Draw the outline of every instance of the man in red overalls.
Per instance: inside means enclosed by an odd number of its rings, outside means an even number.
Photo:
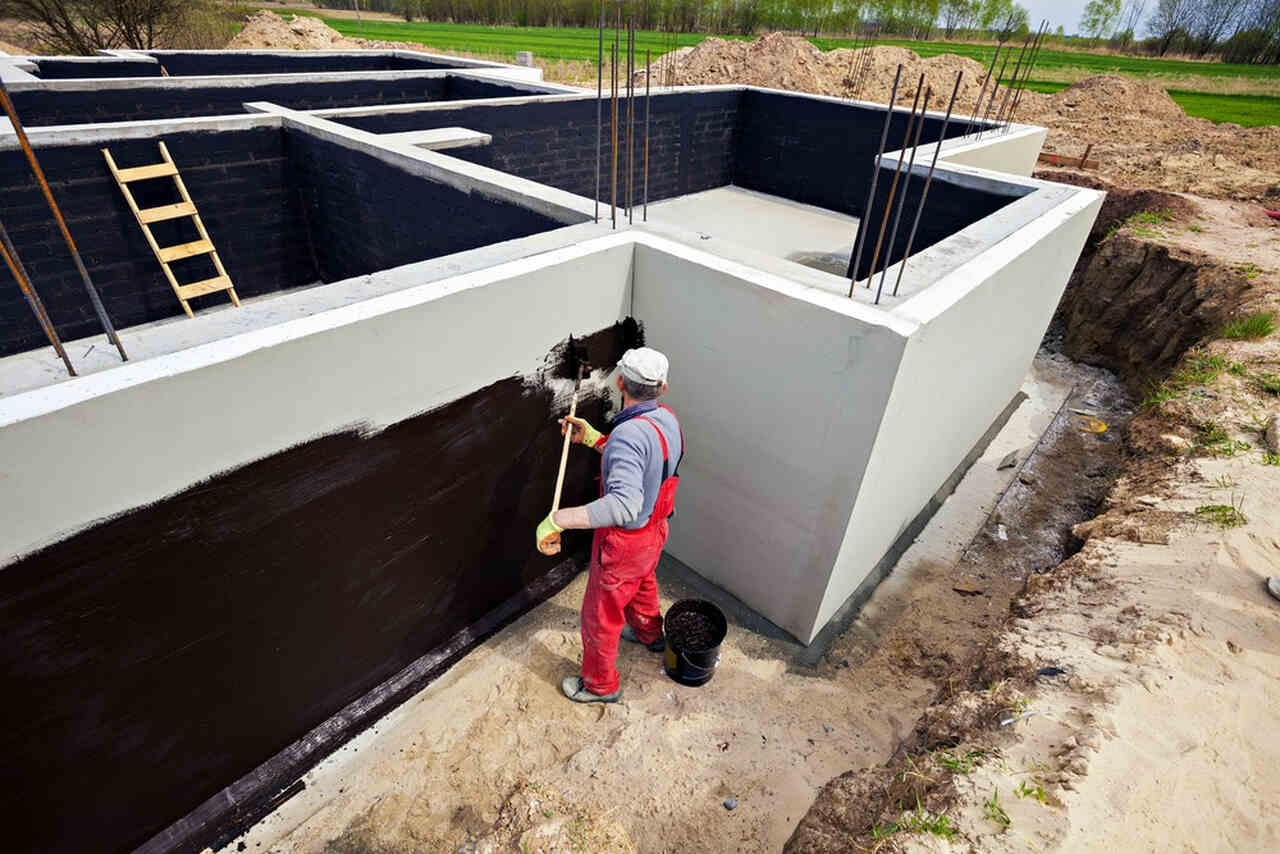
[[[685,449],[679,423],[673,411],[656,400],[667,390],[668,360],[661,352],[645,347],[626,351],[619,363],[618,387],[622,394],[623,409],[613,418],[608,435],[602,434],[581,418],[562,418],[562,431],[573,428],[573,440],[601,452],[601,498],[584,506],[560,509],[546,518],[536,531],[537,548],[545,553],[556,553],[561,530],[595,528],[587,587],[582,607],[581,634],[584,650],[581,676],[568,676],[561,685],[567,697],[576,702],[617,702],[622,695],[615,663],[620,638],[643,644],[654,652],[663,650],[662,623],[655,570],[668,534],[668,517],[673,514],[679,462]]]

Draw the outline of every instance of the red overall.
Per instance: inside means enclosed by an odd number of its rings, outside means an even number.
[[[662,621],[655,570],[668,535],[668,517],[673,513],[679,476],[668,476],[668,444],[656,422],[642,415],[635,417],[647,422],[657,431],[663,453],[663,480],[649,521],[640,529],[631,530],[618,527],[598,528],[594,534],[588,582],[582,606],[581,635],[583,646],[582,678],[585,687],[594,694],[608,694],[618,690],[620,678],[615,666],[621,630],[625,622],[631,626],[642,643],[651,643],[662,636]]]

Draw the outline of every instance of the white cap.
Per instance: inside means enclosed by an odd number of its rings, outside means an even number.
[[[617,365],[623,376],[636,383],[644,385],[659,385],[667,381],[669,365],[667,357],[659,351],[646,347],[626,350]]]

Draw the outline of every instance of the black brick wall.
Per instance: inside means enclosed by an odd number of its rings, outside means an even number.
[[[861,217],[884,123],[884,110],[749,90],[745,93],[737,155],[736,180],[740,186]],[[894,114],[885,150],[894,151],[903,147],[908,118],[906,114]],[[920,140],[936,140],[941,132],[942,119],[929,118]],[[952,122],[946,138],[963,135],[963,122]]]
[[[585,100],[500,106],[479,105],[454,109],[339,119],[344,124],[380,134],[458,125],[494,136],[490,146],[448,150],[447,154],[590,198],[594,195],[596,152],[596,101]],[[740,91],[653,96],[650,135],[649,200],[654,201],[734,183],[734,158]],[[634,167],[636,204],[642,201],[644,98],[636,100]],[[610,129],[609,106],[606,100],[603,119],[601,197],[608,201],[610,170]],[[625,100],[620,102],[619,200],[623,193],[625,169]]]
[[[1027,194],[1026,190],[1001,192],[957,185],[935,175],[912,251],[915,255]],[[925,181],[925,176],[912,176],[908,182],[905,163],[885,229],[880,256],[875,267],[878,272],[902,259],[905,252]],[[894,169],[886,167],[881,171],[871,218],[863,218],[858,231],[869,230],[859,267],[858,278],[865,277],[869,273],[889,194],[893,185]],[[893,237],[893,223],[905,190],[906,198],[897,232],[897,238]],[[888,277],[884,286],[891,291],[894,278]],[[887,251],[892,243],[892,255]]]
[[[428,179],[411,176],[375,157],[295,131],[287,131],[286,142],[292,180],[305,196],[307,213],[322,280],[333,281],[533,234],[563,226],[559,222],[521,207],[476,193],[466,193]]]
[[[241,298],[313,282],[317,278],[301,224],[299,198],[289,184],[281,130],[257,129],[236,132],[175,134],[164,139]],[[180,314],[180,306],[107,168],[98,145],[39,149],[39,159],[113,324],[121,328]],[[4,223],[61,336],[66,340],[102,332],[101,328],[55,222],[20,151],[0,151],[0,194]],[[7,268],[0,266],[0,356],[45,345],[46,341]],[[108,146],[120,167],[160,162],[155,139],[116,142]],[[170,179],[131,184],[139,204],[145,207],[179,200]],[[161,246],[196,238],[189,219],[154,225]],[[207,256],[174,264],[180,282],[194,281],[214,274]],[[195,299],[193,309],[228,301],[221,292]]]
[[[300,110],[451,100],[481,97],[503,97],[529,94],[526,90],[501,85],[463,80],[456,85],[450,75],[390,80],[347,80],[327,82],[305,81],[259,85],[201,86],[162,88],[113,88],[109,83],[95,90],[26,90],[12,93],[20,118],[29,126],[166,119],[181,117],[242,114],[244,102],[265,101]]]
[[[172,76],[229,75],[287,73],[437,69],[458,67],[445,61],[437,61],[424,58],[403,59],[393,56],[371,52],[337,57],[299,54],[289,55],[238,51],[233,53],[206,54],[192,53],[160,54],[155,56]]]
[[[161,72],[157,63],[138,61],[104,59],[96,59],[93,63],[67,61],[54,59],[37,59],[38,76],[44,80],[88,78],[160,77]]]

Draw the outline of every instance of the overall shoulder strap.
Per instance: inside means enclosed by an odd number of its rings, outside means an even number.
[[[664,404],[658,404],[659,408],[663,409],[670,413],[676,421],[681,439],[681,453],[680,457],[677,461],[675,469],[675,476],[679,477],[679,469],[684,457],[687,446],[682,426],[677,415],[672,408]],[[665,451],[665,441],[664,443],[664,453]]]
[[[635,418],[642,420],[650,424],[654,429],[658,436],[663,454],[663,481],[667,480],[669,476],[669,448],[666,440],[658,424],[648,417],[642,415]]]

